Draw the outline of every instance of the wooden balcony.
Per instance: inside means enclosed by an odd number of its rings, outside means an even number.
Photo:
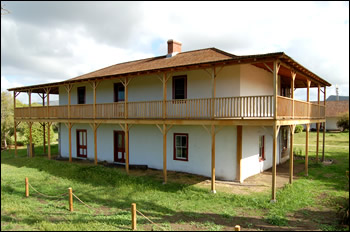
[[[217,98],[188,99],[182,100],[166,100],[164,105],[162,100],[156,101],[125,102],[96,104],[96,119],[164,119],[242,119],[248,118],[265,119],[270,119],[274,118],[273,101],[273,95],[266,96],[225,97]],[[68,105],[36,107],[15,108],[15,119],[94,119],[94,104],[83,104],[81,105]],[[303,119],[314,118],[324,118],[325,112],[324,106],[322,106],[297,100],[294,100],[294,112],[293,109],[293,100],[289,98],[277,96],[277,114],[278,118],[288,119],[297,118]],[[165,106],[165,114],[163,118],[163,106]],[[125,117],[125,109],[127,109],[127,117]],[[70,116],[68,108],[70,106]]]

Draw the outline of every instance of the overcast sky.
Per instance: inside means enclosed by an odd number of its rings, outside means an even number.
[[[174,39],[182,42],[182,51],[214,47],[236,55],[242,55],[283,52],[334,86],[327,88],[327,96],[335,94],[335,84],[339,86],[339,95],[349,95],[349,2],[146,2],[15,2],[1,1],[1,4],[12,13],[1,16],[1,89],[37,84],[61,81],[111,65],[132,60],[163,55],[167,53],[167,39]],[[297,98],[302,99],[307,95],[300,90],[295,93]],[[21,101],[27,102],[28,97],[23,93],[18,96]],[[316,89],[313,89],[311,100],[316,100]],[[33,96],[33,101],[39,101],[39,96]]]

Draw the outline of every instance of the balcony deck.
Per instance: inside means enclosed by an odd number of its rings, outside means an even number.
[[[52,120],[57,119],[113,119],[185,119],[183,120],[199,119],[274,119],[273,100],[273,95],[267,95],[265,96],[224,97],[216,98],[188,99],[182,100],[167,100],[164,104],[162,100],[154,101],[124,102],[96,104],[96,114],[94,117],[94,104],[67,105],[51,106],[33,107],[15,108],[15,120],[28,119],[42,119],[43,121],[48,119]],[[277,119],[321,119],[325,117],[325,107],[322,105],[315,104],[279,96],[277,98]],[[165,113],[163,116],[163,107],[165,107]]]

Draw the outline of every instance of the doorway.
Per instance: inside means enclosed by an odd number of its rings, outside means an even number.
[[[125,163],[125,135],[124,131],[114,131],[114,162],[123,163]]]

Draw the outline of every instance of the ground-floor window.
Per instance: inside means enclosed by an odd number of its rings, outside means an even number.
[[[265,160],[265,136],[263,135],[261,136],[259,136],[259,161],[261,161]]]
[[[180,133],[174,133],[174,160],[187,161],[188,161],[188,134]]]

